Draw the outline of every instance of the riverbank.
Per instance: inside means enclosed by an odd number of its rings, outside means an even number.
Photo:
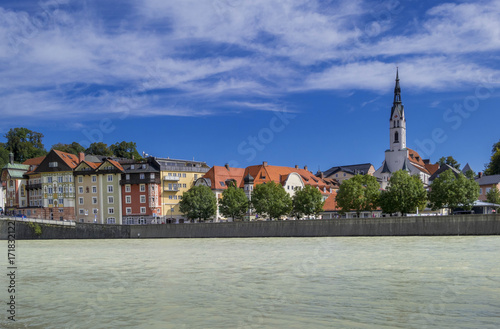
[[[291,221],[264,221],[216,223],[176,224],[150,225],[108,225],[77,223],[73,226],[23,222],[15,221],[15,235],[17,240],[30,239],[116,239],[139,238],[232,238],[255,237],[312,237],[335,236],[433,236],[456,235],[500,235],[500,215],[467,215],[420,217],[400,217],[353,219]],[[0,239],[4,240],[8,239],[8,220],[0,220]]]

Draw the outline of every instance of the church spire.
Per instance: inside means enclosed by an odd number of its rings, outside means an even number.
[[[394,92],[394,105],[398,104],[396,103],[401,103],[401,90],[399,82],[398,67],[397,69],[396,78],[396,82]]]

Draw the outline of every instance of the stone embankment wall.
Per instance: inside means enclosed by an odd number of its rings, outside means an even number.
[[[84,224],[78,223],[74,226],[65,226],[38,224],[41,229],[36,229],[35,225],[24,222],[16,222],[16,239],[99,239],[122,238],[226,238],[249,237],[310,237],[333,236],[414,236],[453,235],[500,235],[500,215],[456,215],[454,216],[422,217],[402,217],[354,219],[320,220],[288,221],[267,221],[218,223],[174,224],[154,225],[112,225]],[[3,220],[0,223],[0,239],[7,240],[7,221]]]

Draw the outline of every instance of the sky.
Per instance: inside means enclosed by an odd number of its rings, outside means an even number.
[[[389,117],[392,104],[396,71],[398,67],[407,124],[407,145],[433,162],[451,154],[463,167],[467,162],[478,173],[490,159],[492,145],[500,140],[500,1],[352,0],[252,0],[184,0],[180,1],[158,0],[117,1],[77,0],[28,1],[2,0],[0,8],[0,132],[2,136],[13,127],[25,127],[44,134],[43,143],[48,150],[53,144],[77,142],[86,147],[93,142],[114,143],[124,141],[136,141],[138,152],[160,157],[205,161],[209,166],[229,164],[240,168],[266,161],[271,165],[308,167],[313,172],[340,165],[372,163],[376,169],[383,163],[385,150],[389,148]]]

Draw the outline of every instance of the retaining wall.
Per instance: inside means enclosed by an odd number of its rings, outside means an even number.
[[[50,225],[37,223],[42,231],[37,233],[33,226],[24,222],[16,222],[16,239],[99,239],[122,238],[226,238],[249,237],[310,237],[333,236],[403,236],[462,235],[500,235],[500,215],[457,215],[453,216],[419,217],[401,217],[354,219],[287,221],[269,221],[214,223],[142,225],[107,225],[78,223],[74,226],[66,226]],[[0,221],[0,239],[7,239],[7,221]]]

